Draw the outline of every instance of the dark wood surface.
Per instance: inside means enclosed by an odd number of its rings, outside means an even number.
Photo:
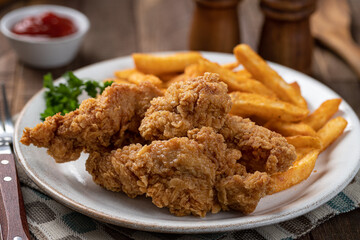
[[[316,0],[299,0],[287,1],[285,5],[283,0],[261,0],[261,8],[264,15],[264,22],[261,34],[258,51],[261,56],[271,61],[276,62],[294,69],[308,74],[311,73],[311,64],[313,49],[313,40],[310,29],[310,18],[316,7]]]
[[[70,1],[60,0],[36,0],[26,1],[13,1],[5,6],[0,7],[0,16],[12,9],[26,5],[46,3],[64,5],[80,10],[88,16],[91,22],[91,29],[86,38],[79,54],[74,61],[67,66],[57,69],[39,70],[28,67],[19,62],[4,37],[0,34],[0,81],[5,81],[13,114],[19,112],[33,95],[42,88],[42,76],[48,72],[52,72],[54,77],[58,77],[67,70],[74,70],[80,67],[103,60],[130,54],[134,52],[144,52],[188,49],[190,30],[194,5],[193,0],[121,0],[105,0],[101,1],[89,0],[74,0]],[[360,112],[360,82],[349,66],[334,53],[317,42],[315,44],[312,66],[312,76],[330,87],[341,95],[353,108],[359,116]],[[360,239],[360,209],[335,217],[319,226],[300,239]],[[250,0],[243,0],[238,10],[240,18],[241,34],[241,41],[257,49],[263,18],[258,5],[258,1]],[[356,42],[360,44],[360,0],[349,0],[351,12],[353,36]]]
[[[240,30],[237,9],[239,4],[239,0],[214,1],[212,0],[195,0],[195,8],[193,12],[192,24],[190,31],[189,48],[192,50],[215,51],[232,53],[234,47],[240,40]],[[218,34],[220,30],[223,34]]]

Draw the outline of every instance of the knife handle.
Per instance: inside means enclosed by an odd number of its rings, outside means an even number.
[[[2,201],[0,207],[0,221],[4,240],[26,240],[30,239],[30,237],[22,195],[15,164],[14,155],[12,154],[0,154],[0,195]]]

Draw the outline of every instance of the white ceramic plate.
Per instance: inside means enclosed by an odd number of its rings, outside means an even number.
[[[31,99],[21,113],[16,123],[15,142],[15,148],[20,162],[28,174],[45,192],[56,200],[77,211],[94,218],[107,222],[125,227],[149,231],[180,233],[199,233],[246,229],[272,224],[291,219],[306,213],[312,210],[331,199],[347,185],[359,170],[360,164],[360,135],[359,120],[353,110],[344,100],[341,104],[339,114],[348,121],[348,125],[343,135],[320,156],[316,163],[315,170],[307,180],[285,191],[263,198],[254,212],[246,216],[234,211],[209,214],[204,218],[191,216],[181,217],[176,217],[170,214],[167,209],[160,209],[151,203],[151,199],[140,197],[133,199],[128,198],[125,194],[110,192],[94,184],[90,176],[85,170],[85,154],[78,161],[62,164],[58,164],[47,154],[45,149],[40,149],[33,146],[25,146],[19,143],[24,127],[33,127],[40,122],[39,117],[45,106],[42,90]],[[317,81],[303,74],[276,64],[270,64],[287,82],[297,81],[300,85],[303,93],[311,110],[316,109],[324,100],[340,97],[336,93]],[[101,80],[108,77],[112,77],[115,70],[134,67],[131,57],[123,57],[95,64],[74,72],[80,77]],[[234,56],[229,54],[209,53],[203,52],[204,57],[220,63],[226,63],[235,61]]]

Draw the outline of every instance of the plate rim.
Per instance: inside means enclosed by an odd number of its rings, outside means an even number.
[[[14,137],[14,150],[20,164],[32,181],[52,198],[71,209],[98,220],[120,226],[143,231],[170,233],[207,233],[224,232],[234,230],[241,230],[270,225],[289,220],[310,212],[334,197],[346,187],[355,176],[360,167],[360,155],[356,157],[359,159],[357,165],[339,187],[311,204],[307,204],[302,208],[295,211],[287,212],[268,217],[268,219],[251,221],[243,224],[236,223],[230,224],[218,224],[213,227],[205,225],[195,226],[184,226],[180,227],[175,225],[162,226],[156,223],[152,224],[144,223],[138,220],[115,217],[95,209],[89,208],[84,205],[65,196],[50,186],[32,171],[30,164],[26,160],[25,156],[19,151],[19,136],[18,136],[20,121],[25,111],[31,104],[37,96],[46,90],[43,88],[31,97],[25,105],[18,116],[15,126]],[[313,78],[302,73],[282,65],[267,61],[270,65],[286,69],[311,79],[314,83],[326,88],[342,99],[343,103],[348,106],[351,114],[354,115],[358,125],[360,125],[359,118],[352,108],[345,100],[329,87]],[[116,61],[127,60],[131,58],[131,54],[126,56],[118,57],[94,63],[74,70],[74,72],[82,71],[95,66]],[[232,54],[224,53],[200,51],[205,55],[210,54],[223,56],[234,57]],[[170,54],[184,51],[167,51],[165,52],[154,52],[150,54]],[[55,80],[56,83],[64,79],[61,77]],[[360,129],[358,131],[360,135]]]

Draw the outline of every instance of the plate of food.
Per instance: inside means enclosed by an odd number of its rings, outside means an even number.
[[[125,227],[147,231],[175,233],[205,233],[246,229],[272,224],[291,219],[306,213],[325,203],[337,194],[352,180],[360,166],[360,150],[357,145],[360,141],[359,119],[349,105],[336,93],[316,80],[298,72],[277,64],[266,62],[245,44],[235,47],[234,54],[185,52],[181,53],[135,54],[98,63],[78,70],[68,75],[69,79],[60,79],[53,84],[47,75],[45,80],[48,90],[43,89],[28,102],[18,117],[14,139],[15,151],[21,164],[31,179],[50,196],[72,209],[99,220]],[[78,107],[68,96],[78,95],[82,79],[90,78],[100,82],[111,80],[112,84],[103,90],[102,84],[84,83],[84,89],[91,95],[96,95],[96,86],[104,91],[93,99],[82,95],[83,101],[75,111],[64,106]],[[74,88],[76,93],[68,92],[67,88]],[[54,98],[62,107],[54,106]],[[63,114],[55,113],[63,109]],[[39,119],[47,117],[44,122]]]

